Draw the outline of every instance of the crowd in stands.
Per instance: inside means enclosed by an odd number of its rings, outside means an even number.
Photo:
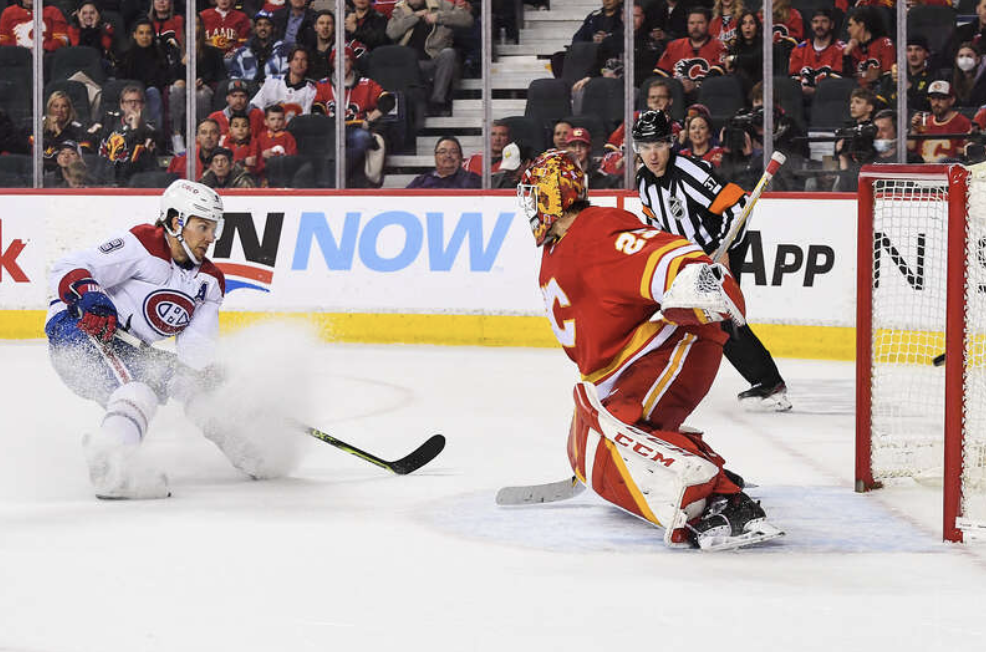
[[[185,4],[169,0],[57,0],[43,9],[45,86],[42,142],[46,186],[161,184],[186,173],[188,155],[194,158],[195,176],[217,187],[334,184],[334,118],[345,119],[345,178],[348,187],[379,187],[387,154],[414,151],[416,139],[434,140],[434,169],[416,177],[408,188],[475,188],[481,186],[482,154],[464,151],[457,137],[421,135],[425,116],[450,116],[455,81],[479,61],[480,0],[348,0],[344,18],[344,109],[337,110],[334,0],[197,0],[194,44],[186,44]],[[854,190],[856,170],[865,163],[895,160],[900,149],[914,162],[972,161],[981,153],[986,116],[986,0],[908,0],[907,43],[895,43],[895,0],[774,0],[772,35],[774,145],[793,159],[778,182],[779,188]],[[622,188],[628,153],[622,111],[599,114],[600,98],[622,93],[622,76],[631,75],[638,92],[636,109],[661,109],[675,118],[676,149],[749,186],[759,177],[763,156],[763,15],[759,0],[633,0],[634,69],[623,70],[624,12],[622,0],[602,0],[570,37],[570,46],[550,59],[555,78],[546,99],[529,89],[525,117],[538,133],[533,135],[511,118],[495,122],[490,128],[493,187],[507,187],[546,145],[567,149],[585,170],[592,188]],[[25,156],[34,148],[29,126],[30,88],[11,81],[0,99],[0,152]],[[33,0],[0,0],[0,48],[33,49]],[[503,29],[509,42],[520,38],[515,1],[493,1],[493,32]],[[897,47],[906,47],[907,116],[897,116]],[[186,151],[186,97],[193,92],[197,130]],[[195,91],[185,85],[190,47],[195,53]],[[562,0],[523,0],[534,9],[557,8]],[[912,137],[899,146],[895,129],[901,120]],[[959,14],[970,19],[955,28]]]

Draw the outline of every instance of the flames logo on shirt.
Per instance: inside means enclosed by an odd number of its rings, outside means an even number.
[[[124,136],[117,132],[113,132],[102,144],[100,148],[100,155],[112,162],[123,161],[129,161],[131,153]]]
[[[859,76],[865,75],[870,68],[875,68],[880,71],[881,65],[879,60],[875,58],[867,58],[869,59],[861,60],[857,65],[857,72]]]
[[[837,78],[841,77],[829,66],[823,66],[816,69],[805,65],[800,72],[801,82],[803,86],[814,87],[822,80],[830,77]]]
[[[195,308],[194,300],[187,295],[172,289],[163,289],[150,293],[145,300],[143,306],[144,318],[154,331],[165,337],[176,335],[185,329],[190,322]]]
[[[285,123],[290,122],[293,117],[303,114],[303,109],[301,104],[285,102],[281,104],[284,109],[285,119]]]
[[[693,58],[689,59],[682,59],[675,63],[674,68],[674,77],[683,77],[693,81],[701,81],[707,76],[710,70],[710,66],[707,60],[700,58]]]

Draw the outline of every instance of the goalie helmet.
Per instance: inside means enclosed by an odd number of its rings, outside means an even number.
[[[224,221],[222,200],[213,189],[200,183],[180,179],[173,182],[162,195],[160,201],[160,220],[169,234],[178,238],[191,217],[197,217],[216,222],[216,238],[220,238]],[[176,231],[171,230],[170,218],[173,211],[178,216],[178,227]]]
[[[524,213],[529,220],[537,246],[542,246],[552,225],[577,201],[587,199],[587,190],[584,173],[565,151],[552,149],[537,158],[523,176],[517,188],[518,199]]]
[[[671,142],[673,137],[672,122],[664,111],[649,110],[642,113],[633,125],[632,134],[635,150],[638,143]]]

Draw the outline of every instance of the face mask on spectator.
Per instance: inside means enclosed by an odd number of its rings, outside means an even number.
[[[885,153],[891,151],[896,143],[895,139],[876,139],[873,141],[874,149],[879,153]]]
[[[971,57],[967,57],[963,56],[956,59],[956,63],[959,69],[966,73],[971,70],[975,67],[976,63],[975,58]]]

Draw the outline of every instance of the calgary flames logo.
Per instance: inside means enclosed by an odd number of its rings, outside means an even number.
[[[129,160],[130,152],[126,140],[122,134],[114,132],[102,143],[100,150],[100,155],[112,162]]]
[[[300,104],[296,103],[290,103],[286,102],[281,104],[284,109],[285,121],[288,122],[294,117],[303,113],[303,110]]]
[[[707,60],[700,58],[680,59],[674,66],[675,77],[683,77],[693,81],[700,81],[704,79],[710,71],[710,66]]]

